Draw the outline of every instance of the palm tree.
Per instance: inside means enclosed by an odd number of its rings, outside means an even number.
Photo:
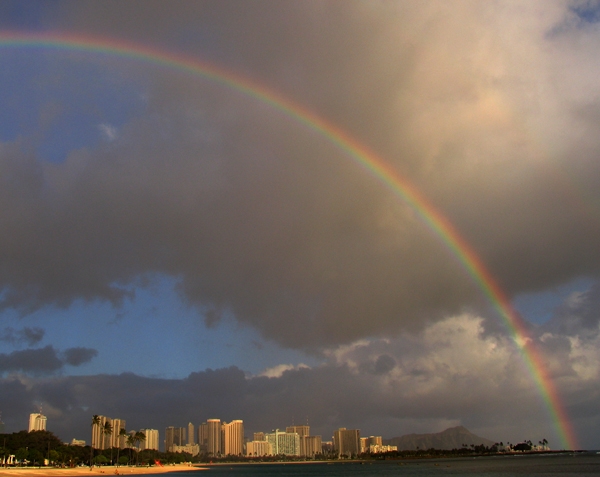
[[[136,465],[139,465],[139,459],[140,443],[146,440],[146,437],[144,433],[140,431],[138,431],[134,434],[133,439],[135,443],[136,443],[138,447],[136,457]]]
[[[130,463],[132,459],[131,456],[131,449],[134,448],[135,442],[134,434],[132,434],[130,433],[127,437],[126,441],[127,445],[130,449]]]
[[[100,416],[96,415],[93,415],[92,422],[91,421],[92,433],[92,441],[90,447],[90,453],[91,451],[90,460],[90,468],[93,467],[93,444],[95,427],[101,425],[101,421]]]
[[[104,425],[102,429],[102,433],[104,437],[109,436],[109,437],[113,434],[113,429],[111,423],[107,420]],[[112,463],[112,442],[111,444],[111,465]],[[110,438],[109,441],[110,443]]]
[[[127,436],[127,431],[123,428],[122,427],[119,431],[118,438],[117,457],[117,468],[119,463],[119,458],[121,441],[123,437]]]

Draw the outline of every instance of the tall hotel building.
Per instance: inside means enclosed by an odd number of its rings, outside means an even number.
[[[110,436],[111,443],[110,447],[122,449],[126,449],[126,435],[120,435],[121,429],[126,430],[126,421],[122,419],[111,419],[112,430],[112,434]]]
[[[200,450],[200,453],[208,453],[208,424],[204,421],[198,428],[198,442]]]
[[[143,432],[145,436],[145,440],[140,442],[140,450],[150,449],[151,450],[159,450],[159,431],[154,429],[142,429],[141,432]]]
[[[165,435],[165,452],[174,452],[174,446],[184,446],[186,438],[186,429],[184,428],[169,426],[171,427],[166,428]]]
[[[29,423],[28,432],[37,431],[45,431],[46,429],[47,417],[39,413],[31,413],[29,419]]]
[[[230,455],[234,456],[243,455],[244,451],[244,428],[242,420],[234,420],[229,423],[223,423],[224,439],[224,446],[223,453],[226,455]]]
[[[99,416],[99,423],[92,426],[92,437],[91,444],[92,448],[102,450],[117,447],[123,449],[126,447],[126,436],[119,436],[120,430],[125,428],[126,422],[122,419],[114,419],[104,416]],[[109,424],[112,430],[110,434],[104,432],[107,423]]]
[[[190,445],[194,445],[195,443],[195,427],[191,422],[189,423],[188,424],[188,439],[187,444]]]
[[[289,455],[300,456],[300,438],[298,434],[294,432],[295,433],[282,432],[277,429],[274,432],[265,434],[265,438],[271,447],[271,451],[273,455]]]
[[[286,433],[295,433],[299,435],[300,449],[299,451],[301,456],[309,457],[313,457],[317,454],[322,454],[322,441],[321,436],[310,436],[310,428],[307,424],[301,426],[290,426],[286,428]]]
[[[335,431],[334,430],[333,442],[335,450],[338,456],[345,455],[349,457],[359,454],[361,450],[360,443],[360,433],[358,429],[351,429],[341,428]]]
[[[223,451],[221,443],[221,423],[220,419],[208,419],[206,425],[207,423],[207,452],[209,455],[216,456],[221,455]]]

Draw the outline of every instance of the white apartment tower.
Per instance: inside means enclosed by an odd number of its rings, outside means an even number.
[[[110,421],[112,428],[112,433],[109,437],[110,441],[110,447],[114,448],[125,449],[126,447],[126,435],[121,435],[121,429],[126,430],[126,421],[122,419],[112,419],[106,418]]]
[[[221,423],[220,419],[208,419],[207,422],[207,452],[209,455],[216,456],[222,454],[221,439]]]
[[[145,440],[140,442],[140,450],[150,449],[153,450],[159,450],[159,431],[154,429],[142,429],[141,432],[143,432],[146,436]]]
[[[46,431],[46,424],[47,420],[46,416],[45,416],[40,413],[31,413],[29,419],[29,425],[28,432],[37,431]]]
[[[243,455],[244,437],[244,428],[242,420],[234,420],[229,423],[223,423],[224,437],[224,448],[223,453],[226,455]]]

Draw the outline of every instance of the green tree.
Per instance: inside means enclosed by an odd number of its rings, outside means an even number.
[[[106,421],[102,429],[102,432],[103,436],[111,436],[113,432],[113,428],[110,422]],[[112,464],[112,453],[113,451],[112,446],[112,442],[110,446],[111,448],[111,456],[110,460]],[[110,438],[109,441],[110,443]]]
[[[94,458],[94,462],[98,465],[104,465],[108,463],[109,461],[109,459],[105,456],[101,454],[99,455],[98,455]]]
[[[101,425],[101,420],[99,416],[97,415],[93,415],[91,424],[92,430],[92,440],[90,448],[90,467],[93,467],[93,438],[96,427],[100,427]]]
[[[135,443],[136,442],[133,434],[130,433],[127,437],[126,442],[130,450],[130,463],[132,460],[132,449],[134,449]]]
[[[123,428],[122,427],[119,431],[118,437],[119,437],[118,441],[117,454],[117,467],[119,463],[119,458],[121,442],[126,435],[127,437],[127,431]]]
[[[28,451],[26,448],[20,447],[15,453],[15,459],[22,465],[25,460],[27,459],[28,455]]]
[[[43,464],[44,457],[42,453],[39,450],[35,449],[30,449],[28,453],[28,458],[33,465],[38,464],[36,465],[40,466]]]
[[[54,450],[50,450],[49,455],[49,459],[51,463],[56,463],[60,459],[60,455],[57,451],[53,449]]]
[[[144,433],[140,431],[137,431],[134,435],[134,441],[137,446],[136,461],[136,465],[139,465],[139,461],[140,443],[145,441],[146,437]]]

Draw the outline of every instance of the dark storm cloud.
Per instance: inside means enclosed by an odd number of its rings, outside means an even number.
[[[50,345],[43,348],[14,351],[8,354],[4,353],[0,353],[0,375],[5,373],[18,372],[35,375],[44,375],[54,373],[62,369],[65,365],[78,366],[87,362],[97,355],[97,351],[92,349],[84,348],[71,348],[66,350],[62,353]]]
[[[0,285],[4,290],[2,305],[27,313],[46,305],[67,306],[76,301],[108,300],[117,305],[131,296],[139,278],[164,273],[180,278],[181,295],[204,311],[208,325],[227,312],[288,347],[309,348],[412,329],[480,304],[483,296],[439,238],[427,228],[417,214],[327,140],[260,103],[203,80],[142,67],[148,109],[111,135],[112,142],[72,152],[63,164],[41,164],[25,137],[0,147],[0,217],[4,232],[0,240]],[[558,284],[581,274],[596,275],[600,267],[600,219],[581,197],[597,200],[600,182],[599,144],[589,98],[597,96],[596,49],[590,47],[598,32],[580,30],[570,22],[572,11],[560,2],[495,9],[497,4],[421,2],[131,2],[69,2],[57,4],[66,15],[56,29],[129,40],[208,59],[276,90],[330,120],[380,154],[411,181],[450,219],[510,295]],[[126,69],[135,80],[135,66],[103,58],[107,66]],[[384,361],[374,368],[384,374],[388,367]],[[69,84],[68,74],[53,80]]]
[[[11,327],[6,327],[0,334],[0,340],[15,345],[25,344],[30,347],[40,342],[43,338],[45,334],[44,330],[38,327],[31,328],[29,327],[25,327],[19,331]]]
[[[9,354],[0,354],[0,372],[4,373],[8,372],[19,371],[29,372],[35,374],[45,374],[55,372],[63,367],[63,362],[57,357],[57,351],[49,345],[40,349],[30,349],[13,352]]]
[[[63,354],[65,363],[74,366],[79,366],[90,361],[99,354],[98,353],[97,350],[88,348],[80,347],[70,348],[64,351]]]

